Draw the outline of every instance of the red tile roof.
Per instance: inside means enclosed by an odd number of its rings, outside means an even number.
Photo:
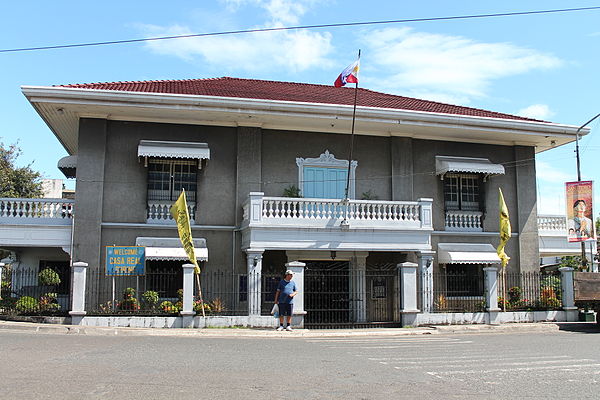
[[[57,85],[61,87],[106,90],[174,94],[196,95],[241,98],[287,101],[296,102],[353,105],[354,99],[354,90],[350,87],[337,88],[333,86],[299,83],[245,79],[222,77],[223,78],[178,80],[118,82]],[[538,120],[480,109],[453,105],[372,91],[365,89],[359,88],[357,106],[426,112],[517,120],[543,122]]]

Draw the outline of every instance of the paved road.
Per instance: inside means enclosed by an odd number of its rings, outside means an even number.
[[[218,338],[211,337],[99,336],[48,334],[5,330],[0,332],[0,399],[99,399],[118,398],[141,399],[339,399],[437,399],[458,398],[481,399],[538,399],[557,398],[570,399],[600,399],[600,332],[593,330],[578,332],[548,332],[422,335],[415,336],[343,337],[240,337]]]

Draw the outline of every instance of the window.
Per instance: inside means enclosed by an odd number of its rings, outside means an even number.
[[[447,174],[444,178],[444,193],[445,209],[450,210],[477,211],[481,210],[480,197],[481,199],[480,186],[480,179],[478,175],[462,174]]]
[[[180,160],[158,159],[151,159],[148,163],[148,201],[167,201],[171,202],[176,200],[180,194],[182,189],[185,189],[188,203],[196,203],[198,160]]]
[[[479,264],[447,264],[446,269],[447,297],[483,296],[484,292],[483,267]]]
[[[348,169],[348,160],[341,160],[334,158],[336,157],[327,150],[317,158],[297,158],[296,161],[298,168],[298,176],[299,186],[304,197],[342,199],[345,195],[346,184],[349,183],[348,193],[348,197],[352,199],[355,197],[355,171],[358,165],[357,161],[352,161]],[[348,180],[348,172],[351,174]]]

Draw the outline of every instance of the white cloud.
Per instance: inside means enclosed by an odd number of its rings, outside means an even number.
[[[548,183],[561,184],[568,181],[571,181],[573,177],[572,174],[567,173],[562,170],[557,168],[550,164],[544,161],[536,160],[536,175],[537,179]]]
[[[270,71],[285,68],[293,72],[305,70],[309,68],[327,66],[331,64],[327,56],[332,51],[331,34],[327,32],[322,33],[305,30],[287,31],[266,32],[249,34],[202,37],[147,42],[145,47],[158,54],[175,56],[187,61],[205,63],[221,67],[225,70]],[[272,0],[267,1],[255,0],[228,0],[223,2],[233,11],[245,6],[255,6],[266,12],[268,23],[254,28],[272,28],[298,24],[302,15],[306,12],[310,1]],[[139,25],[145,36],[172,36],[193,34],[199,31],[183,25],[160,26],[154,25]]]
[[[554,114],[550,109],[548,105],[542,104],[534,104],[518,111],[517,115],[529,118],[544,120],[546,120]]]
[[[449,96],[470,99],[484,96],[494,80],[538,70],[556,68],[563,62],[555,56],[507,43],[481,43],[468,38],[415,31],[411,28],[388,28],[369,32],[365,39],[379,73],[388,77],[382,81],[380,90],[393,91],[419,90],[423,92],[427,91],[440,97]]]

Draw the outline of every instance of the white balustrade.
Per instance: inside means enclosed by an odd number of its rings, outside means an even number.
[[[451,211],[446,211],[445,230],[450,231],[483,231],[483,226],[482,221],[483,213],[476,211],[466,211],[455,210]]]
[[[538,215],[537,222],[538,220],[538,231],[551,231],[564,233],[566,235],[567,230],[566,219],[565,215]]]
[[[286,225],[325,227],[338,224],[343,220],[348,221],[352,226],[364,228],[373,227],[395,227],[399,225],[412,228],[431,228],[431,222],[423,223],[421,219],[423,205],[430,207],[431,199],[421,201],[411,202],[356,200],[345,201],[337,199],[296,198],[278,197],[263,197],[261,193],[251,193],[249,201],[244,204],[244,220],[251,224]]]
[[[174,202],[156,201],[154,202],[148,202],[147,209],[147,223],[175,223],[170,212],[170,209]],[[195,219],[195,212],[196,208],[194,203],[187,202],[190,219],[190,223],[193,224]]]
[[[67,199],[34,199],[12,198],[0,198],[0,217],[4,220],[19,220],[20,222],[30,220],[42,220],[55,221],[59,220],[70,221],[72,217],[74,201]]]

